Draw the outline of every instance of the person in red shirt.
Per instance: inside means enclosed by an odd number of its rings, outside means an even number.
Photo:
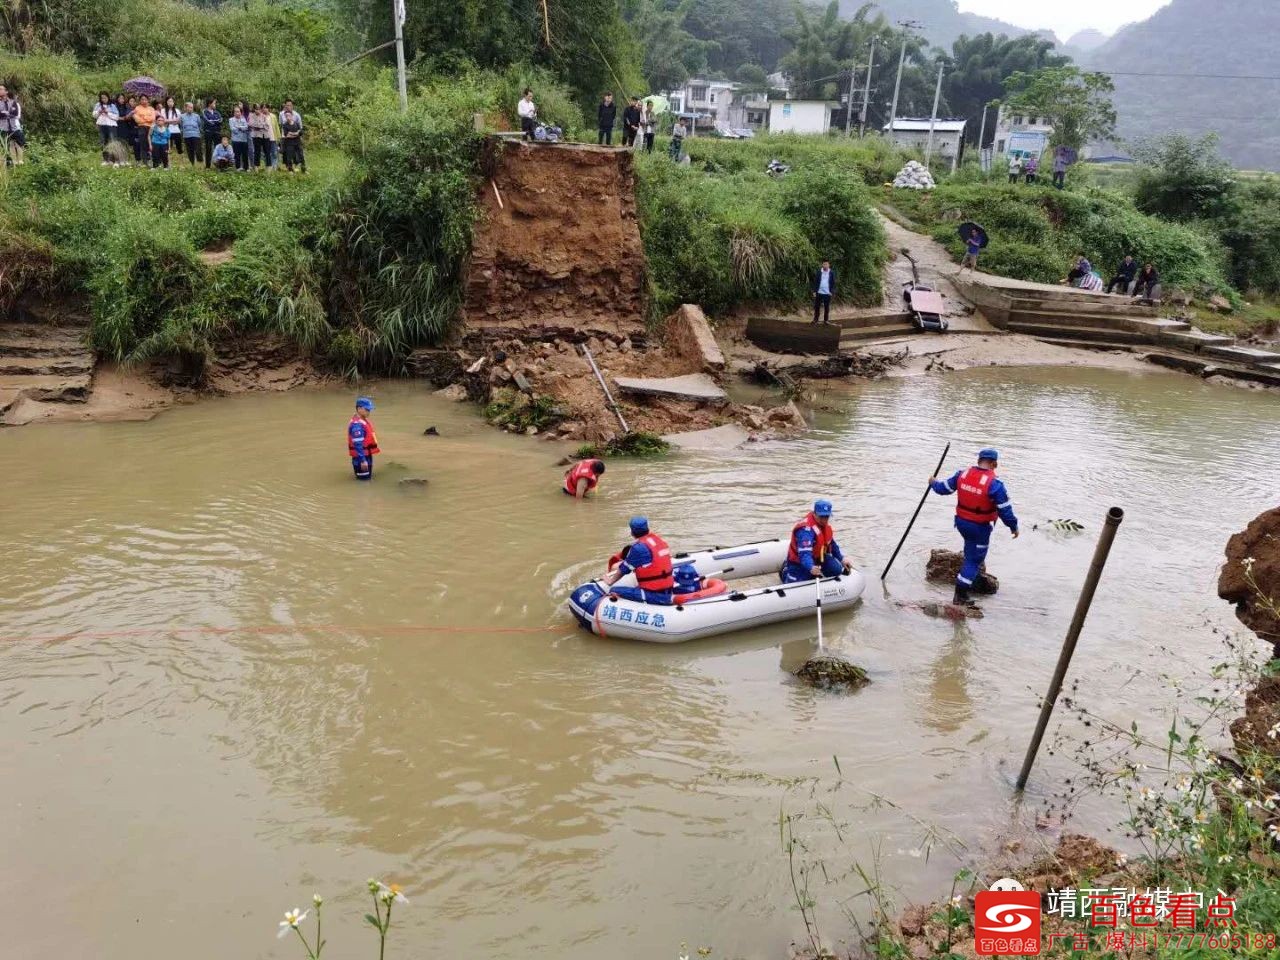
[[[599,478],[605,473],[605,464],[600,459],[588,459],[579,462],[565,473],[562,489],[565,494],[578,498],[584,498],[588,492],[595,490],[599,482]]]

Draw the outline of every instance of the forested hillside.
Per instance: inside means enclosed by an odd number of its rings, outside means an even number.
[[[1280,170],[1280,115],[1274,107],[1280,95],[1280,80],[1218,78],[1222,76],[1280,76],[1274,49],[1280,34],[1280,3],[1267,0],[1174,0],[1145,22],[1128,26],[1092,54],[1088,62],[1093,68],[1119,73],[1155,74],[1146,76],[1114,76],[1120,136],[1129,139],[1173,132],[1190,134],[1219,133],[1221,151],[1239,167]],[[1197,75],[1186,79],[1169,74]]]

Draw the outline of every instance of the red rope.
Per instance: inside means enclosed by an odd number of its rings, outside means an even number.
[[[338,625],[303,624],[299,625],[257,625],[230,627],[161,627],[124,630],[71,632],[55,634],[0,637],[0,643],[34,642],[39,643],[74,640],[99,640],[181,634],[210,635],[251,634],[362,632],[367,633],[465,633],[532,634],[565,630],[569,626],[520,627],[428,625]]]

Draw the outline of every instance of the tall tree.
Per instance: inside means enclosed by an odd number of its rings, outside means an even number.
[[[706,70],[709,52],[717,48],[715,43],[697,38],[685,26],[695,0],[685,0],[673,6],[660,0],[638,0],[627,7],[630,25],[642,54],[642,69],[650,91],[665,91],[679,88],[691,76]]]
[[[1016,72],[1005,80],[1009,107],[1046,118],[1053,124],[1052,145],[1079,149],[1089,141],[1113,139],[1115,133],[1116,113],[1112,101],[1115,86],[1107,75],[1099,73],[1087,73],[1074,66],[1046,67],[1034,72]]]
[[[1056,53],[1053,42],[1037,35],[1026,35],[1015,38],[984,33],[972,37],[963,35],[953,43],[951,52],[945,59],[943,95],[947,110],[953,116],[967,119],[966,138],[976,144],[981,128],[981,115],[985,106],[1001,97],[1004,92],[1004,80],[1016,73],[1031,73],[1047,67],[1063,67],[1071,63],[1070,58]]]

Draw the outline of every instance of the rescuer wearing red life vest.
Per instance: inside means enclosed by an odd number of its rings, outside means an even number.
[[[986,558],[991,534],[997,517],[1007,526],[1015,539],[1019,536],[1018,525],[1006,488],[995,472],[998,464],[998,452],[990,447],[979,451],[977,465],[958,472],[944,482],[932,477],[929,485],[935,493],[945,496],[955,493],[958,499],[954,524],[964,540],[963,564],[957,576],[953,604],[974,606],[969,592],[977,585],[981,588],[981,567]]]
[[[622,577],[635,571],[638,587],[613,587],[609,597],[670,606],[675,582],[670,548],[662,538],[650,532],[647,518],[640,516],[631,518],[629,526],[634,542],[623,549],[621,562],[614,566],[604,582],[611,587]]]
[[[826,500],[818,500],[810,513],[793,528],[787,558],[781,571],[782,583],[801,582],[850,572],[852,565],[845,559],[839,546],[835,539],[834,530],[830,523],[832,504]]]
[[[562,489],[565,494],[579,498],[584,498],[588,492],[595,490],[599,482],[599,478],[605,473],[605,464],[600,459],[587,459],[579,462],[565,473]]]
[[[349,454],[356,479],[366,481],[371,479],[373,470],[373,455],[380,453],[373,424],[369,419],[369,414],[374,408],[373,401],[367,397],[359,397],[356,402],[356,411],[349,423],[347,435]]]

